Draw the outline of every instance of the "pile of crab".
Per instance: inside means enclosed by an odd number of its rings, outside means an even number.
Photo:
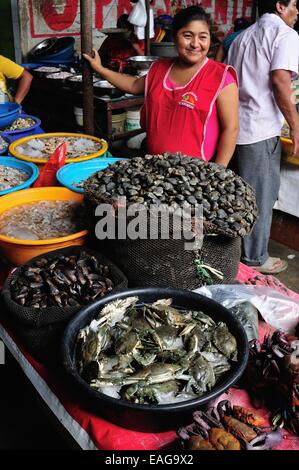
[[[276,330],[271,336],[266,335],[262,343],[257,340],[252,340],[250,343],[249,361],[243,378],[244,386],[251,396],[251,399],[255,406],[266,405],[272,412],[271,422],[275,428],[284,427],[299,436],[299,344],[298,331],[296,336],[289,336],[280,330]]]
[[[282,435],[278,432],[271,431],[266,433],[268,429],[265,425],[264,418],[258,415],[249,409],[234,405],[233,408],[228,399],[220,402],[217,406],[209,408],[207,412],[197,411],[193,413],[194,422],[191,424],[178,430],[178,436],[182,439],[184,448],[190,450],[267,450],[277,446],[282,441]]]
[[[224,322],[216,322],[209,316],[200,311],[178,310],[171,306],[172,299],[161,299],[151,304],[138,305],[139,297],[131,297],[110,302],[99,312],[98,317],[87,326],[79,331],[78,337],[79,363],[79,372],[86,382],[93,388],[107,395],[136,403],[149,404],[161,404],[178,402],[196,398],[211,390],[215,385],[231,368],[237,358],[237,343]]]

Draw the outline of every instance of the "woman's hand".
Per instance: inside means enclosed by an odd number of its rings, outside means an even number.
[[[91,66],[96,72],[101,73],[101,69],[102,71],[104,68],[102,64],[101,59],[96,49],[94,48],[92,49],[93,55],[91,55],[84,53],[83,56],[90,64]]]

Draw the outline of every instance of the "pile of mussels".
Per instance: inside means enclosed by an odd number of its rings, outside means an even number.
[[[109,267],[100,263],[96,257],[84,251],[79,254],[66,256],[62,255],[58,255],[52,258],[41,258],[33,262],[29,265],[23,265],[20,269],[19,275],[11,280],[11,294],[14,301],[23,306],[32,308],[63,307],[77,307],[91,302],[106,295],[113,289],[114,285],[109,276]]]
[[[108,166],[106,170],[96,172],[85,181],[84,188],[85,199],[94,206],[104,202],[113,202],[120,196],[126,196],[128,204],[141,204],[145,206],[166,204],[174,208],[185,208],[202,206],[206,232],[226,235],[231,237],[244,236],[249,233],[257,217],[257,210],[254,191],[243,179],[230,170],[221,165],[206,162],[199,159],[185,156],[179,153],[173,154],[165,153],[161,155],[149,155],[133,158],[128,161],[120,161]]]

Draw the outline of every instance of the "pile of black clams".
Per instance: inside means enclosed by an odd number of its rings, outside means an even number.
[[[254,190],[240,177],[231,170],[217,164],[186,156],[179,153],[173,154],[165,153],[161,155],[147,155],[143,157],[136,157],[129,160],[121,160],[109,166],[104,170],[96,172],[87,179],[84,184],[84,191],[85,199],[94,206],[104,202],[113,202],[120,196],[126,196],[127,204],[138,203],[147,206],[165,204],[174,208],[182,207],[182,208],[203,206],[204,223],[206,232],[226,235],[230,237],[242,237],[249,234],[257,217],[257,209]]]

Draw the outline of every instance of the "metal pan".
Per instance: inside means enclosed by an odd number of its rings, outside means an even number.
[[[100,80],[95,83],[94,84],[94,91],[96,95],[101,96],[107,95],[112,98],[114,98],[122,96],[125,93],[120,90],[109,83],[108,81],[104,80]]]

